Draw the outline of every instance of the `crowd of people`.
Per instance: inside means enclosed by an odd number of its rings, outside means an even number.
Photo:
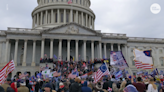
[[[97,71],[98,68],[94,67],[96,63],[104,63],[104,59],[100,60],[95,59],[93,63],[93,61],[83,62],[85,61],[73,62],[74,61],[66,62],[68,61],[55,62],[53,63],[53,67],[52,69],[46,65],[43,70],[43,68],[39,71],[41,72],[45,69],[49,69],[52,71],[56,71],[61,73],[60,77],[58,76],[54,76],[50,78],[45,76],[39,77],[36,76],[31,78],[27,77],[10,79],[6,79],[4,83],[0,86],[0,92],[164,92],[164,85],[163,87],[164,82],[164,78],[162,75],[159,79],[159,76],[140,76],[136,77],[131,75],[131,76],[122,77],[118,79],[111,73],[111,75],[104,76],[97,82],[94,81],[94,77],[92,74]],[[79,74],[74,78],[68,77],[71,72],[75,70],[79,72]],[[85,77],[81,77],[82,75],[87,74],[87,73],[89,74]],[[108,63],[109,71],[111,66]]]
[[[77,77],[73,79],[65,79],[51,80],[48,78],[41,80],[43,79],[32,80],[32,82],[28,82],[30,81],[27,79],[14,80],[8,79],[5,81],[5,83],[0,86],[0,92],[162,92],[164,91],[163,86],[163,78],[162,78],[159,80],[154,77],[147,78],[141,77],[134,78],[133,76],[129,76],[128,78],[120,78],[119,81],[115,79],[115,78],[114,74],[112,77],[102,77],[96,84],[92,78],[88,78],[82,79],[78,77]]]

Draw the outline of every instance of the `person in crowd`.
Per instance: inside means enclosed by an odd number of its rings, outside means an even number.
[[[80,79],[76,77],[75,80],[75,82],[71,84],[69,91],[70,92],[81,92],[81,86],[82,86],[80,82],[82,81]]]
[[[107,90],[109,86],[109,82],[107,78],[103,85],[103,89],[106,89]]]
[[[130,84],[122,90],[124,91],[122,92],[138,92],[138,91],[135,86],[134,86]],[[153,92],[153,91],[152,90],[152,92]]]
[[[123,92],[123,90],[125,87],[127,83],[125,79],[121,84],[120,87],[119,92]]]
[[[29,92],[31,92],[32,88],[32,84],[31,86],[28,79],[26,79],[26,86],[29,90]],[[17,83],[18,83],[18,82],[17,81]]]
[[[1,85],[0,88],[0,92],[5,92],[3,87]]]
[[[91,87],[90,89],[87,85],[87,81],[86,80],[83,84],[83,86],[81,88],[81,92],[92,92]]]
[[[54,90],[52,90],[52,88],[50,84],[48,83],[47,82],[44,86],[44,92],[57,92]]]
[[[158,89],[156,85],[155,86],[154,78],[150,78],[148,88],[147,92],[158,92]]]
[[[70,81],[67,79],[65,83],[64,81],[64,84],[66,92],[70,91],[69,90]]]
[[[61,82],[59,84],[59,88],[57,92],[64,92],[62,91],[66,92],[64,84]]]
[[[131,76],[128,77],[130,78],[126,78],[126,82],[127,82],[126,86],[130,84],[132,84],[131,81]]]
[[[4,84],[1,85],[3,88],[5,92],[7,92],[7,89],[11,88],[10,83],[11,83],[11,79],[6,79],[8,80],[5,80]]]
[[[102,89],[103,91],[103,87],[100,81],[98,81],[95,86],[95,92],[103,92]]]
[[[142,78],[140,77],[137,78],[137,83],[134,82],[133,80],[134,80],[132,76],[131,81],[131,83],[136,87],[139,92],[145,92],[146,91],[146,87],[144,83],[142,82]]]
[[[50,85],[50,83],[49,78],[46,78],[45,81],[42,86],[42,90],[44,91],[44,88],[46,84],[49,84],[51,87],[52,89],[52,85]]]
[[[156,80],[156,78],[154,78],[155,85],[157,86],[158,92],[162,92],[162,87],[159,80]]]
[[[13,82],[12,84],[11,82],[11,88],[16,92],[18,92],[17,87],[17,82]]]
[[[35,92],[38,92],[40,89],[41,91],[42,83],[40,78],[39,78],[36,83],[35,88]]]
[[[18,88],[18,92],[29,92],[29,90],[27,86],[26,88],[26,83],[22,80],[20,84],[20,87]]]

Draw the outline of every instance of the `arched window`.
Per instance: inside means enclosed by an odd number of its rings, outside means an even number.
[[[135,66],[134,57],[134,56],[131,57],[132,65],[133,66]]]

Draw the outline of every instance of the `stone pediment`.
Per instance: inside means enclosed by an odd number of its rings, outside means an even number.
[[[97,35],[101,33],[96,32],[96,31],[85,27],[75,23],[68,23],[70,24],[66,24],[56,27],[44,30],[42,30],[42,33],[55,34],[67,34],[82,35]]]

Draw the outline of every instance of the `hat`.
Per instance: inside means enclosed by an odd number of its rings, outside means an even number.
[[[41,81],[40,77],[37,81]]]
[[[20,85],[25,86],[26,85],[25,81],[21,81],[20,84]]]
[[[50,84],[48,83],[46,83],[45,87],[47,87],[51,89],[52,89]]]
[[[65,85],[61,82],[60,81],[59,86]]]

